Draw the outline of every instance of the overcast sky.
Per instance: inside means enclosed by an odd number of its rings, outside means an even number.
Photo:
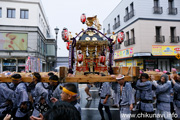
[[[120,2],[122,0],[42,0],[43,6],[51,28],[51,32],[54,37],[55,37],[54,27],[55,29],[56,25],[60,30],[59,29],[58,40],[58,56],[68,56],[68,51],[66,48],[66,43],[64,43],[61,37],[61,32],[64,27],[68,28],[69,31],[71,31],[73,36],[76,34],[74,33],[79,33],[83,27],[85,29],[87,28],[85,24],[83,25],[80,21],[80,17],[82,13],[86,13],[86,17],[91,17],[97,15],[101,25],[103,24],[103,21],[112,11]]]

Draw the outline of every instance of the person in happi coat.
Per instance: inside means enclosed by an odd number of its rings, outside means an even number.
[[[158,81],[153,80],[153,83],[156,88],[156,92],[157,104],[157,109],[156,114],[162,115],[160,116],[162,117],[158,117],[157,120],[163,120],[163,117],[166,120],[172,120],[171,109],[170,105],[171,99],[171,94],[172,90],[171,92],[172,87],[171,83],[168,79],[168,76],[165,74],[163,74],[160,78],[160,80]]]
[[[49,96],[50,100],[52,98],[57,98],[59,101],[61,99],[61,95],[60,94],[62,93],[62,89],[61,91],[60,86],[63,86],[63,83],[59,83],[59,79],[57,75],[53,75],[49,77],[50,82],[49,89]]]
[[[31,104],[30,106],[27,90],[27,86],[26,83],[22,82],[21,77],[21,75],[19,74],[15,74],[11,76],[12,81],[16,87],[15,91],[14,92],[14,98],[15,96],[13,104],[15,111],[16,109],[15,115],[13,120],[28,120],[28,113],[30,109]]]
[[[62,91],[61,96],[61,100],[55,99],[57,98],[53,98],[50,100],[54,103],[64,101],[68,102],[75,106],[76,108],[79,112],[81,115],[81,109],[80,104],[79,104],[77,99],[78,95],[78,90],[75,84],[71,83],[67,83],[65,84],[63,85],[65,86],[60,86],[60,88]]]
[[[0,120],[2,120],[6,115],[7,114],[11,114],[13,106],[14,91],[11,89],[9,83],[5,82],[6,83],[0,83]]]
[[[111,87],[109,82],[103,82],[105,83],[101,83],[99,91],[100,101],[99,102],[98,109],[101,116],[101,120],[105,120],[104,115],[102,108],[104,107],[109,119],[110,120],[112,120],[112,116],[109,108],[110,102],[111,91]],[[101,73],[101,76],[105,76],[105,74]]]
[[[149,114],[147,115],[152,116],[154,114],[153,105],[153,98],[154,96],[152,88],[153,88],[152,83],[152,82],[147,79],[149,79],[149,75],[146,73],[142,73],[140,77],[140,80],[137,81],[136,86],[137,91],[136,92],[136,98],[139,99],[140,102],[138,108],[139,106],[139,110],[137,116],[136,115],[137,119],[143,120],[146,119],[156,119],[153,117],[139,116],[140,114],[144,114],[142,115]]]
[[[177,76],[176,80],[177,79],[176,81],[173,75],[171,75],[171,80],[174,86],[173,88],[174,90],[174,103],[175,111],[178,116],[177,118],[180,119],[180,71],[177,75]]]
[[[47,112],[50,107],[49,105],[50,103],[48,90],[49,86],[48,83],[45,83],[41,82],[41,75],[39,73],[35,72],[34,74],[33,72],[33,81],[35,85],[35,87],[33,93],[34,105],[34,109],[32,115],[38,117],[41,112],[42,114],[46,112]]]
[[[131,111],[133,108],[133,104],[134,100],[133,91],[132,87],[130,83],[125,81],[124,78],[124,76],[120,74],[116,77],[117,83],[115,84],[113,84],[113,88],[115,92],[116,99],[118,100],[120,113],[120,119],[123,120],[130,120],[131,112]]]

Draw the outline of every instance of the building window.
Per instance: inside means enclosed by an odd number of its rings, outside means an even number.
[[[29,11],[27,10],[20,10],[20,18],[23,19],[28,19]]]
[[[39,23],[41,23],[41,15],[39,13]]]
[[[154,0],[154,7],[159,7],[159,0]]]
[[[160,36],[161,34],[161,27],[157,26],[159,27],[156,27],[156,36]]]
[[[134,28],[133,30],[132,28],[131,33],[132,39],[134,36]]]
[[[174,4],[174,0],[168,0],[169,8],[173,8]]]
[[[155,29],[156,33],[155,40],[157,42],[164,43],[165,41],[165,37],[161,35],[161,27],[160,26],[156,26]]]
[[[174,7],[174,0],[169,0],[168,3],[169,5],[168,10],[168,14],[172,15],[176,15],[177,13],[177,8]]]
[[[46,33],[47,38],[50,38],[49,30],[47,28]]]
[[[115,50],[122,48],[121,47],[120,45],[122,44],[116,43],[115,46]]]
[[[132,2],[130,5],[130,12],[128,12],[129,10],[127,6],[125,10],[124,22],[128,21],[130,19],[134,16],[134,6]]]
[[[126,40],[130,39],[129,38],[129,32],[126,32]]]
[[[126,37],[125,35],[126,39],[124,42],[124,46],[129,46],[129,32],[126,32]]]
[[[15,18],[15,9],[7,9],[7,18]]]
[[[116,24],[116,18],[114,18],[114,24]]]
[[[2,16],[2,8],[0,8],[0,19]]]
[[[175,31],[176,27],[170,27],[170,33],[171,37],[175,37]]]
[[[159,5],[159,0],[154,0],[154,5],[153,10],[154,12],[152,13],[157,14],[162,14],[163,12],[162,6],[161,8]]]
[[[114,18],[114,21],[113,30],[117,29],[116,28],[116,18]]]
[[[130,6],[129,19],[133,17],[134,15],[134,6],[132,2],[130,5]]]
[[[127,16],[128,12],[128,6],[125,10],[125,13]]]
[[[176,36],[176,27],[170,27],[170,42],[173,43],[178,43],[179,42],[179,38],[180,37]]]
[[[117,17],[118,23],[120,20],[120,15],[118,15]]]
[[[128,21],[129,19],[128,6],[125,10],[124,22]]]
[[[113,30],[117,29],[120,25],[120,16],[118,14],[117,19],[115,17],[114,20]]]
[[[134,29],[131,29],[131,39],[129,36],[129,32],[126,32],[126,37],[127,37],[125,41],[124,42],[124,46],[127,46],[135,44],[135,39],[134,35],[135,37],[134,33]]]
[[[103,28],[103,32],[105,35],[105,28]]]
[[[135,38],[134,29],[132,29],[131,32],[131,38],[129,43],[131,44],[129,45],[135,44]]]
[[[130,11],[133,11],[134,10],[134,6],[133,1],[130,5]]]
[[[107,34],[110,34],[110,24],[108,24],[108,27]]]

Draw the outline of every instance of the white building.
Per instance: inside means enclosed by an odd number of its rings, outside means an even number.
[[[52,70],[52,67],[54,63],[55,57],[55,40],[50,38],[51,37],[49,24],[42,5],[41,0],[0,0],[0,72],[6,70],[17,71],[19,72],[26,69],[24,68],[27,67],[26,71],[27,70],[31,70],[32,72],[37,71],[45,71]],[[51,66],[48,65],[51,63]]]
[[[124,30],[125,36],[125,41],[120,45],[115,43],[115,51],[114,58],[116,66],[140,66],[141,69],[149,68],[150,69],[155,69],[157,68],[161,70],[166,70],[171,71],[169,70],[173,67],[180,69],[180,63],[175,56],[177,53],[174,49],[180,47],[179,39],[180,33],[180,0],[122,0],[112,12],[106,18],[103,23],[103,32],[109,34],[109,37],[113,31],[117,34],[117,33]]]

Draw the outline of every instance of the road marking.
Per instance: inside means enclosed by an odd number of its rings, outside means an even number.
[[[98,108],[81,108],[81,110],[98,110]],[[110,110],[119,110],[119,108],[110,108]],[[103,110],[105,110],[104,107]]]

